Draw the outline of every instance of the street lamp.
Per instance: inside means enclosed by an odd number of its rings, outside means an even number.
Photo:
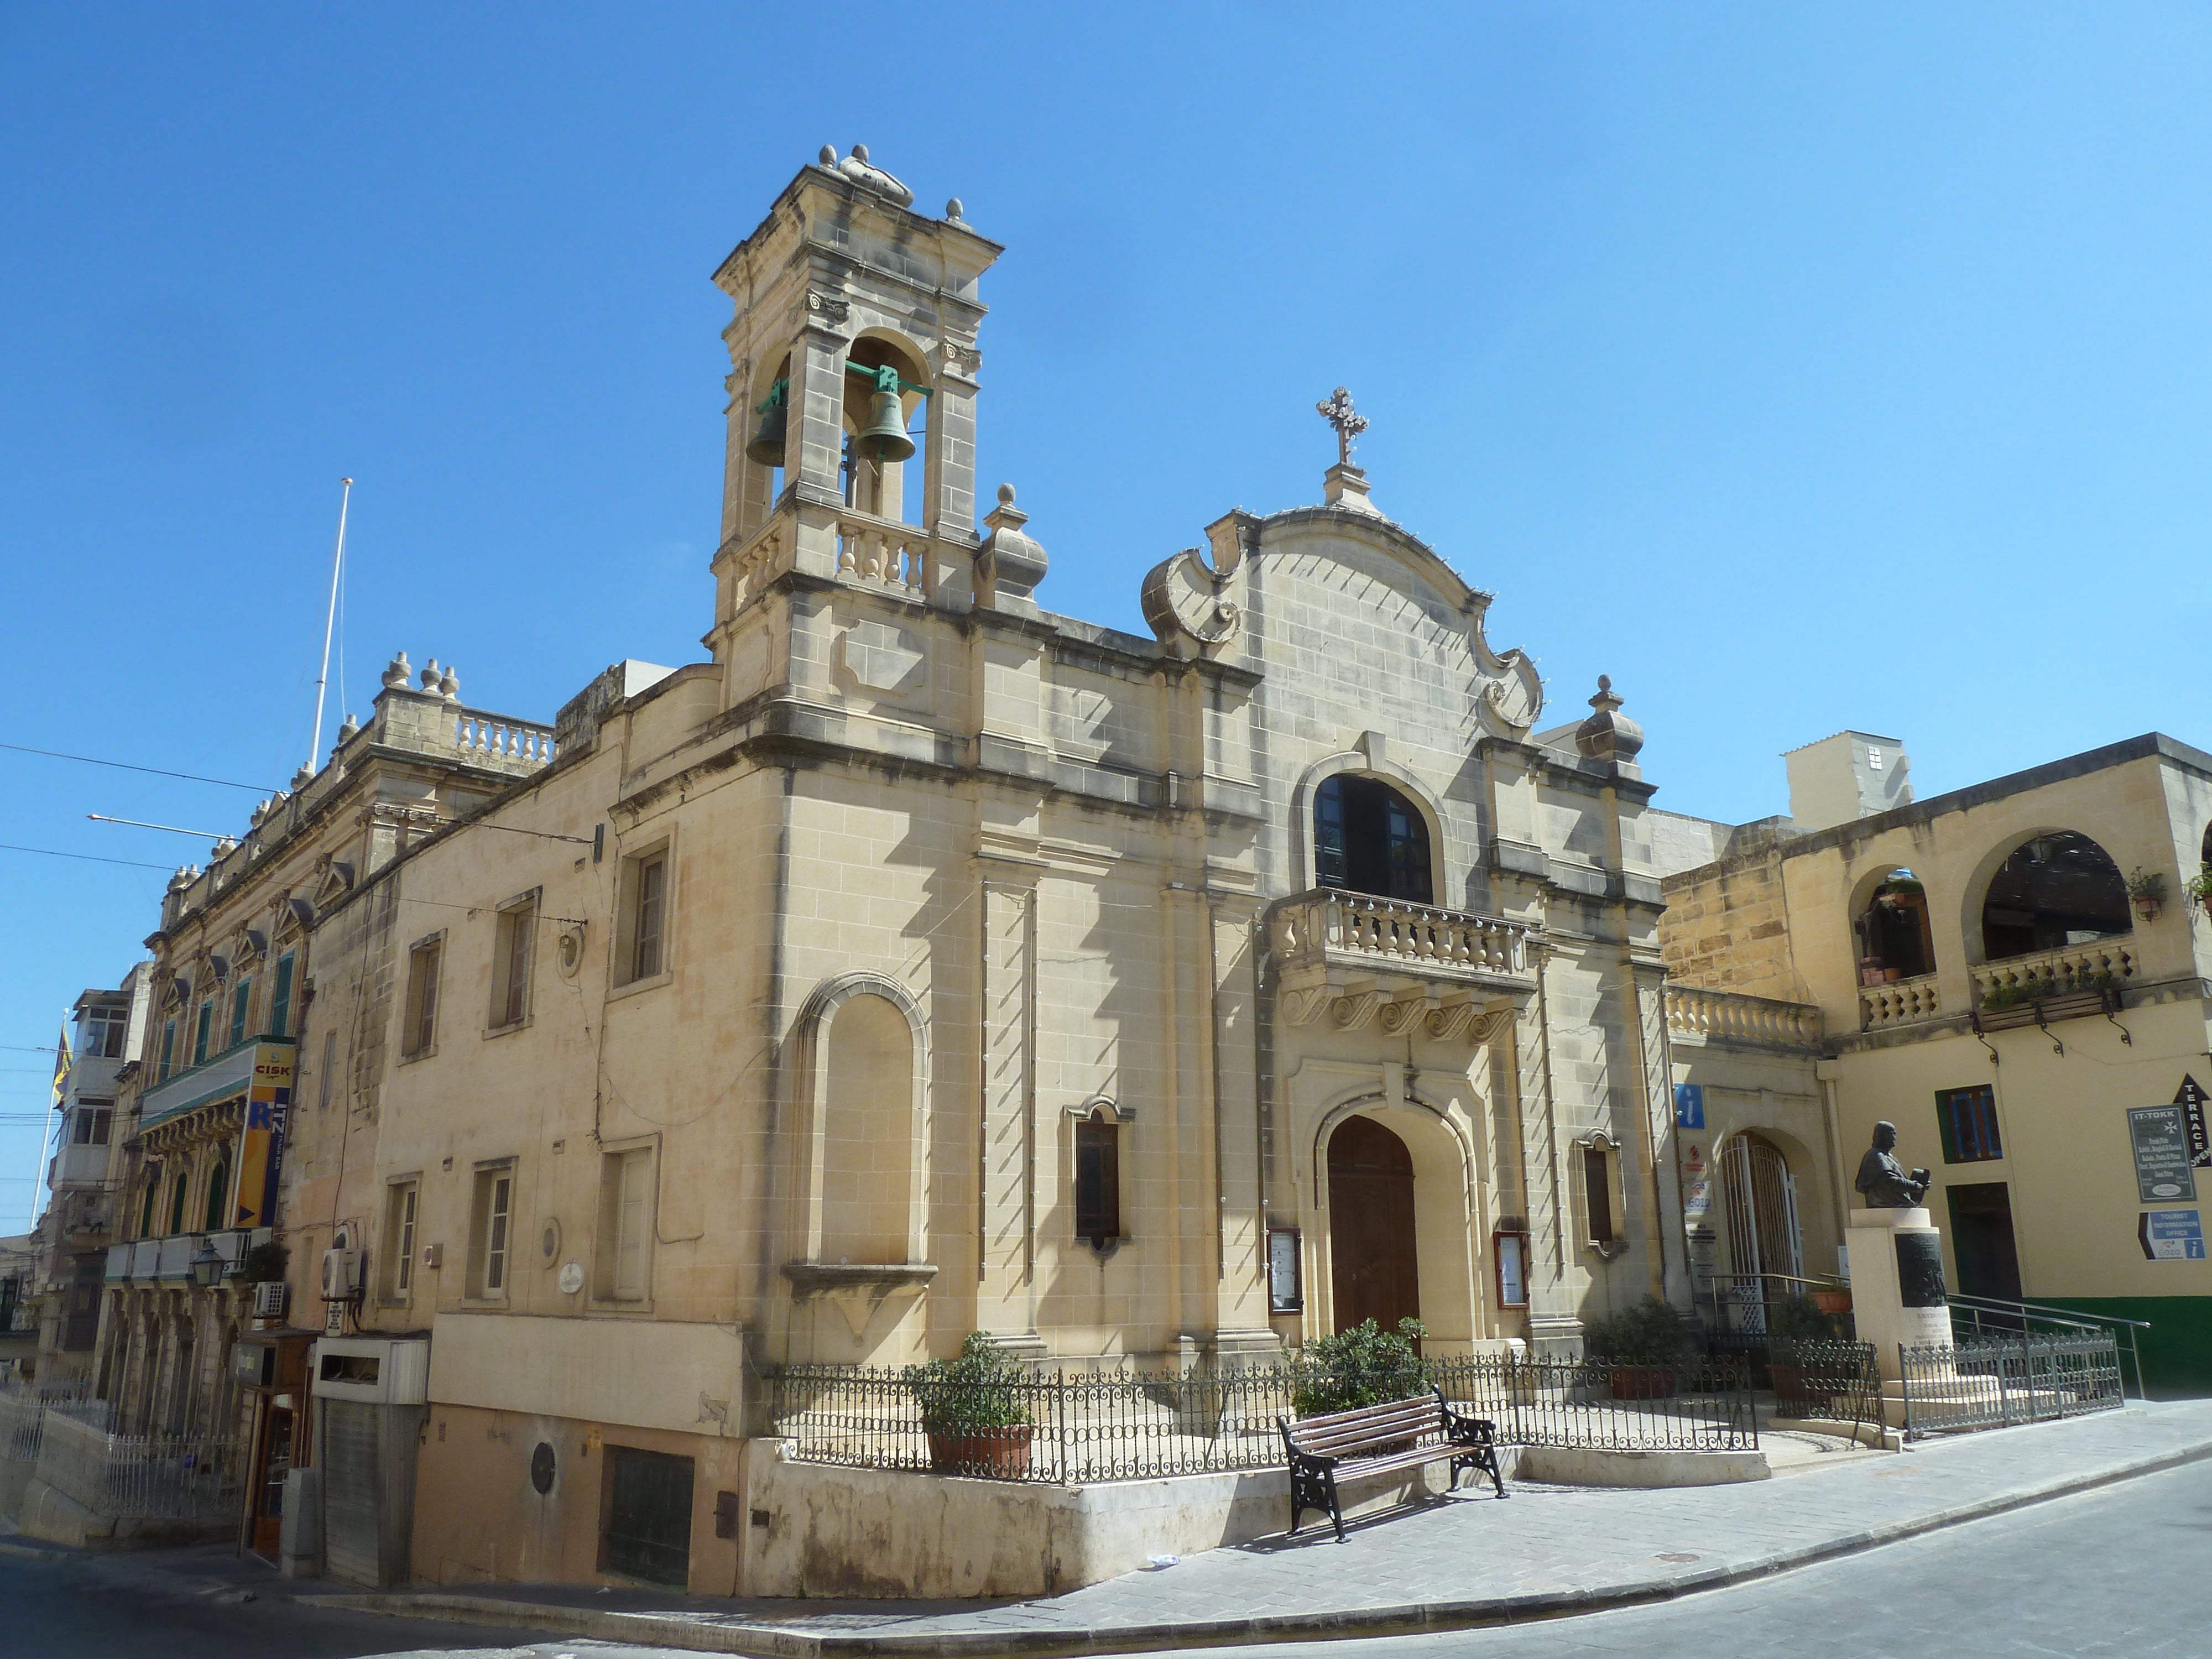
[[[198,1252],[189,1264],[191,1279],[200,1289],[212,1289],[218,1281],[227,1264],[216,1252],[210,1237],[203,1235]]]

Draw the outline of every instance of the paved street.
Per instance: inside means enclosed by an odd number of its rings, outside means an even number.
[[[2112,1656],[2114,1659],[2204,1659],[2212,1654],[2212,1621],[2202,1580],[2212,1546],[2212,1464],[2198,1463],[1768,1579],[1659,1604],[1511,1628],[1234,1650],[1260,1659],[1580,1659],[1631,1652],[1651,1659],[1996,1659],[2015,1656]],[[164,1659],[236,1659],[263,1654],[302,1659],[466,1655],[471,1659],[662,1659],[670,1650],[296,1607],[272,1594],[240,1605],[185,1572],[153,1584],[96,1563],[41,1564],[0,1557],[0,1594],[9,1609],[7,1651],[91,1659],[158,1654]]]

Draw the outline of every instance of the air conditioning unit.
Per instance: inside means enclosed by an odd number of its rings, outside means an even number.
[[[281,1318],[284,1314],[289,1286],[283,1280],[267,1280],[254,1285],[253,1316],[261,1318]]]
[[[327,1303],[355,1300],[362,1292],[363,1260],[362,1252],[349,1249],[332,1249],[325,1251],[323,1257],[321,1276],[321,1297]]]

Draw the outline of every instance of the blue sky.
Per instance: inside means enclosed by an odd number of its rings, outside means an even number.
[[[709,617],[727,308],[708,274],[820,145],[864,143],[933,210],[950,195],[1008,252],[988,277],[980,453],[986,481],[1013,480],[1054,563],[1041,597],[1057,610],[1139,631],[1139,577],[1233,504],[1264,512],[1316,500],[1333,444],[1312,404],[1342,382],[1375,422],[1359,449],[1378,502],[1497,599],[1490,635],[1536,656],[1564,717],[1609,672],[1650,736],[1644,757],[1665,807],[1740,820],[1784,808],[1780,750],[1851,725],[1904,738],[1923,796],[2154,727],[2212,744],[2191,690],[2205,647],[2212,20],[2201,7],[1617,6],[1031,8],[0,5],[0,740],[280,785],[306,753],[338,477],[356,477],[340,710],[364,708],[393,649],[455,663],[470,703],[542,719],[611,659],[695,660]],[[161,872],[0,853],[0,1043],[46,1044],[79,988],[116,981],[153,925]],[[85,822],[88,811],[234,830],[256,795],[0,753],[7,842],[175,866],[203,844]],[[35,1156],[43,1057],[8,1047],[0,1066],[0,1229],[20,1224]]]

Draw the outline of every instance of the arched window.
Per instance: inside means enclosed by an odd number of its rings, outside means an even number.
[[[179,1172],[174,1179],[167,1231],[172,1236],[185,1232],[186,1213],[188,1178],[186,1173]]]
[[[1866,908],[1855,921],[1862,983],[1874,984],[1922,976],[1936,969],[1926,890],[1910,869],[1894,868],[1876,887]]]
[[[161,1179],[160,1165],[155,1164],[148,1170],[137,1236],[145,1238],[153,1235]]]
[[[230,1173],[227,1160],[216,1162],[211,1175],[206,1198],[203,1231],[210,1232],[221,1230],[227,1224],[225,1214]]]
[[[864,994],[850,996],[836,1009],[826,1032],[826,1086],[823,1103],[821,1255],[827,1262],[898,1263],[907,1261],[915,1145],[913,1031],[902,1010],[883,996]]]
[[[1320,885],[1425,904],[1433,902],[1426,820],[1406,797],[1378,779],[1352,774],[1337,774],[1328,778],[1316,793],[1314,830],[1317,878]]]
[[[2034,836],[2014,852],[1993,876],[1986,892],[1982,919],[1984,957],[1991,961],[2081,944],[2132,930],[2130,907],[2124,879],[2114,860],[2093,841],[2077,832],[2063,831]]]

